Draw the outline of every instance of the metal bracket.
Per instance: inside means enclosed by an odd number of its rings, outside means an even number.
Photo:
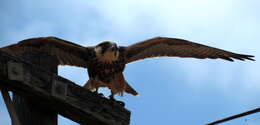
[[[53,81],[52,84],[52,95],[61,99],[65,100],[67,95],[67,91],[68,85],[61,82],[55,77],[54,77],[52,81]]]
[[[8,61],[10,62],[7,62],[8,75],[8,79],[10,80],[23,81],[23,65],[22,63],[18,63],[13,61]]]

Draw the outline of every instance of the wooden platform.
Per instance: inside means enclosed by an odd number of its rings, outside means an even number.
[[[93,125],[130,125],[130,112],[121,105],[112,101],[108,99],[97,95],[66,79],[61,77],[38,66],[20,59],[13,57],[6,53],[1,51],[0,54],[0,88],[8,90],[30,99],[31,102],[41,106],[42,109],[46,109],[51,110],[59,114],[80,124]]]

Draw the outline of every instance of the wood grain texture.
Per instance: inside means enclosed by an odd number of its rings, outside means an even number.
[[[35,102],[35,101],[25,96],[18,94],[14,92],[13,96],[13,100],[15,108],[16,109],[22,125],[58,125],[58,113],[52,110],[47,107],[41,106],[39,102]],[[57,74],[57,71],[58,61],[55,57],[44,54],[42,54],[35,52],[25,52],[21,57],[27,61],[28,61],[36,65],[41,67],[46,70],[52,73]],[[23,63],[19,62],[17,63],[13,63],[13,65],[18,65],[16,66],[11,66],[16,68],[11,70],[16,70],[18,71],[13,71],[14,79],[17,75],[18,78],[20,77],[20,74],[23,78],[22,79],[16,79],[22,82],[25,81],[30,81],[33,75],[35,75],[36,74],[32,74],[28,75],[28,71],[24,70],[25,67]],[[8,77],[10,80],[10,74],[12,74],[8,69]],[[10,64],[10,63],[9,63],[8,68],[9,70]]]

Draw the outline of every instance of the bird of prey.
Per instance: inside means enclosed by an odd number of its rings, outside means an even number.
[[[83,87],[89,89],[98,93],[98,89],[101,87],[108,87],[111,91],[110,99],[114,99],[115,94],[123,95],[124,92],[129,93],[136,96],[138,94],[128,83],[125,79],[123,74],[126,64],[143,59],[147,58],[167,56],[168,57],[188,57],[202,59],[215,59],[220,58],[229,61],[233,61],[233,59],[243,60],[254,60],[252,55],[239,54],[208,46],[182,39],[174,38],[161,37],[157,37],[139,42],[135,44],[128,46],[117,46],[117,44],[113,42],[108,41],[104,41],[95,46],[90,46],[84,47],[62,39],[54,37],[42,37],[38,38],[34,38],[23,40],[17,43],[2,48],[0,49],[16,56],[18,56],[25,52],[35,51],[44,53],[55,56],[58,60],[60,65],[67,65],[80,67],[87,68],[89,77],[89,79]]]

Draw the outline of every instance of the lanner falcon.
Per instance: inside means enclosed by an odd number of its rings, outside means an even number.
[[[18,56],[25,52],[35,51],[44,53],[55,56],[58,60],[60,65],[67,65],[80,67],[89,69],[88,70],[89,79],[83,87],[89,89],[98,93],[98,89],[101,87],[108,87],[111,91],[110,99],[114,99],[114,94],[123,95],[124,92],[129,93],[135,96],[139,94],[128,84],[128,83],[125,79],[123,73],[126,64],[139,60],[147,58],[156,57],[168,56],[169,57],[188,57],[202,59],[210,58],[211,59],[215,59],[220,58],[229,61],[233,61],[233,59],[243,60],[254,60],[252,55],[239,54],[204,45],[192,42],[182,39],[162,37],[158,37],[150,39],[128,46],[117,46],[117,44],[113,42],[108,41],[104,41],[95,46],[90,46],[84,47],[74,43],[54,37],[41,37],[39,38],[35,38],[27,39],[11,45],[1,48],[3,50],[13,55]]]

